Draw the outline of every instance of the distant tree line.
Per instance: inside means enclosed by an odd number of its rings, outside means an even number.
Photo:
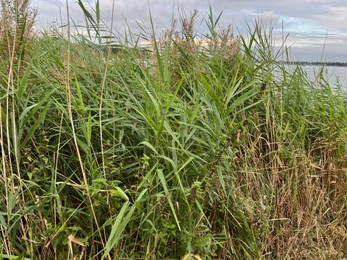
[[[332,66],[343,67],[347,67],[347,62],[331,62],[313,61],[286,61],[285,64],[292,65],[301,65],[318,66]]]

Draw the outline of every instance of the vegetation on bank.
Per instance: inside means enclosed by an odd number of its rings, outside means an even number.
[[[300,66],[290,71],[276,61],[286,50],[274,54],[271,44],[271,33],[257,23],[246,36],[236,36],[229,30],[218,30],[220,16],[214,16],[212,9],[205,20],[210,33],[203,35],[204,45],[199,45],[194,25],[198,14],[180,17],[175,25],[158,40],[151,31],[144,36],[153,41],[153,51],[145,52],[136,46],[137,38],[117,39],[126,47],[115,54],[92,48],[85,41],[58,30],[37,34],[32,31],[34,13],[28,13],[27,0],[16,1],[20,6],[10,6],[12,1],[3,1],[0,32],[0,155],[0,257],[5,259],[134,259],[340,259],[347,255],[346,190],[347,152],[347,120],[346,93],[338,89],[333,92],[323,74],[317,74],[317,80],[311,81]],[[96,15],[83,9],[90,28],[100,29],[99,1],[95,2]]]

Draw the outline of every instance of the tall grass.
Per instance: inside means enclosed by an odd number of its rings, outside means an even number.
[[[0,256],[6,260],[21,257],[25,259],[241,259],[298,259],[302,258],[339,259],[346,255],[346,112],[346,95],[343,91],[333,92],[321,73],[317,81],[311,81],[300,66],[290,72],[277,60],[286,50],[274,53],[271,43],[272,33],[257,23],[244,38],[236,36],[230,29],[217,30],[221,15],[214,16],[212,8],[204,21],[210,31],[202,36],[194,29],[197,13],[182,17],[159,39],[153,31],[147,32],[146,38],[152,40],[152,50],[146,50],[137,46],[138,38],[103,37],[98,0],[93,12],[78,1],[86,16],[88,36],[66,39],[58,30],[19,40],[15,33],[2,35],[1,42],[23,42],[26,58],[17,63],[10,47],[1,71],[0,128],[1,162]],[[89,43],[95,35],[100,42],[106,39],[119,40],[121,49],[115,55]]]

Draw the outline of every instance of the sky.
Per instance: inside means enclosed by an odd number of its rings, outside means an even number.
[[[289,35],[285,43],[289,48],[290,58],[294,60],[322,61],[332,61],[347,62],[347,0],[208,0],[114,0],[113,32],[124,33],[125,29],[130,27],[132,32],[136,33],[140,32],[140,27],[149,28],[150,21],[148,13],[151,13],[155,29],[159,32],[169,28],[173,17],[177,19],[179,10],[189,16],[194,10],[198,10],[197,29],[202,32],[206,31],[206,27],[202,21],[207,18],[210,6],[216,17],[223,11],[219,24],[222,29],[231,25],[235,34],[245,34],[247,25],[251,25],[260,20],[269,27],[273,27],[273,33],[276,44],[282,44],[283,36]],[[43,27],[66,24],[66,0],[31,0],[31,5],[38,10],[38,26]],[[70,16],[74,23],[78,25],[85,25],[85,20],[82,11],[75,0],[67,0],[69,4]],[[112,14],[113,0],[100,0],[101,18],[110,28]],[[86,6],[95,7],[95,0],[83,0]]]

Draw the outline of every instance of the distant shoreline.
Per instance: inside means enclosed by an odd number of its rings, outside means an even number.
[[[285,61],[287,62],[282,62],[288,65],[301,65],[306,66],[304,65],[313,66],[326,66],[343,67],[347,67],[347,62],[322,62],[316,61],[312,62],[308,61]]]

